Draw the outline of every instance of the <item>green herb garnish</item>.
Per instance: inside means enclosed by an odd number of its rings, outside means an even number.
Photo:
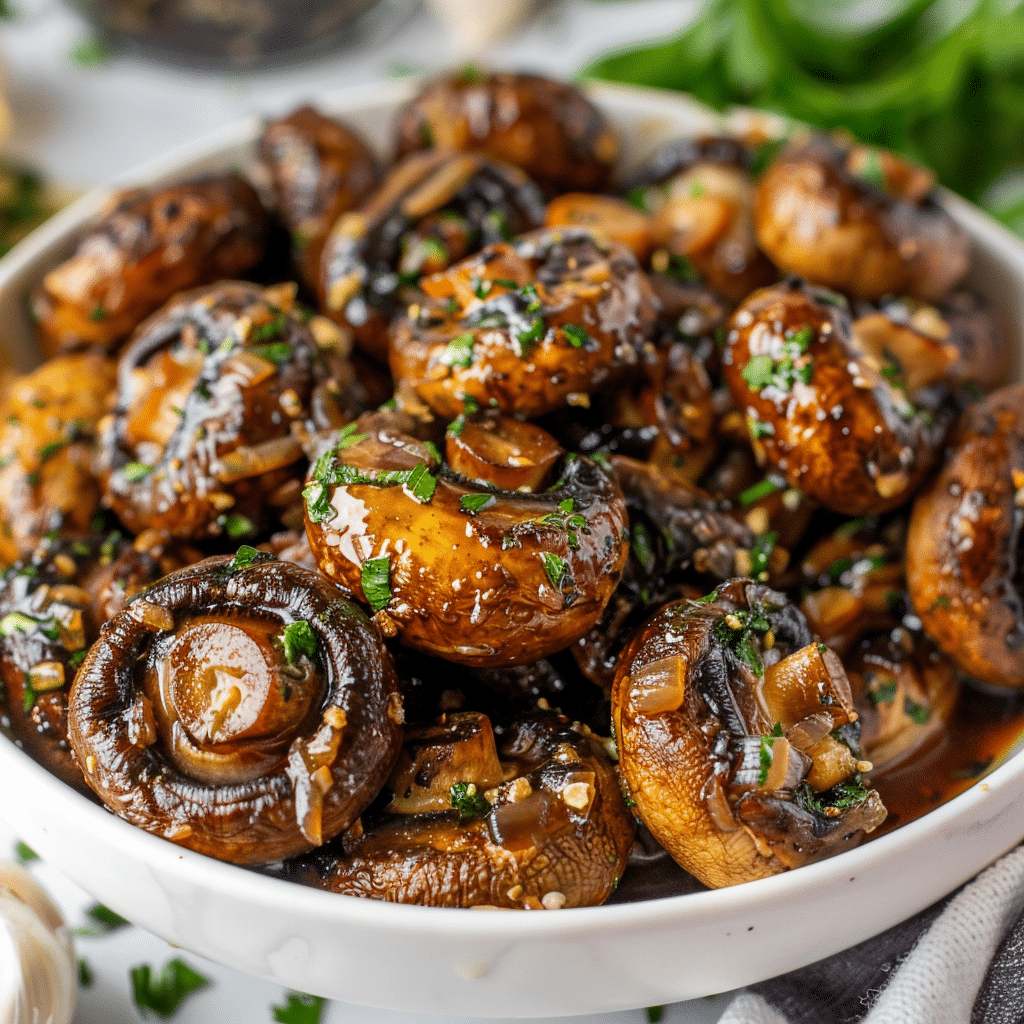
[[[463,510],[473,515],[496,504],[496,499],[493,494],[483,493],[473,493],[460,496],[460,505]]]
[[[472,363],[475,338],[472,332],[466,332],[451,340],[447,345],[441,356],[442,361],[448,365],[457,368],[468,368]]]
[[[176,1012],[183,1001],[189,994],[210,985],[210,980],[196,971],[178,957],[167,962],[159,974],[154,974],[149,964],[143,964],[131,969],[132,994],[136,1005],[143,1011],[149,1011],[164,1019],[169,1019]]]
[[[15,854],[17,859],[20,864],[25,865],[39,859],[39,855],[35,851],[22,841],[17,841],[15,848]]]
[[[361,583],[365,599],[375,613],[384,609],[391,599],[390,580],[390,555],[364,561],[361,567]]]
[[[767,581],[769,574],[769,561],[774,551],[778,536],[777,532],[773,531],[766,534],[757,536],[750,550],[751,560],[751,577],[761,582]]]
[[[479,818],[489,813],[491,805],[479,791],[474,783],[459,782],[454,784],[450,788],[450,802],[452,807],[459,812],[460,822],[464,822]]]
[[[103,904],[96,903],[86,910],[86,915],[91,920],[89,924],[73,929],[75,936],[90,938],[100,937],[129,926],[132,923]]]
[[[135,461],[131,461],[126,464],[122,471],[123,475],[127,482],[134,483],[141,481],[153,472],[154,467]]]
[[[564,324],[562,328],[563,333],[571,346],[578,349],[585,347],[590,340],[590,336],[583,327],[573,324]]]
[[[279,1024],[319,1024],[326,1002],[323,997],[297,992],[288,992],[284,1006],[275,1005],[272,1007],[274,1019]]]
[[[556,590],[561,591],[562,582],[568,574],[568,564],[566,560],[557,554],[542,551],[540,554],[548,580]]]
[[[316,635],[307,620],[298,620],[285,627],[279,639],[286,659],[289,665],[295,665],[302,656],[315,663],[318,657],[318,647]]]

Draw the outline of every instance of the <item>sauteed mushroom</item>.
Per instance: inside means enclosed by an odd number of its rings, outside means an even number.
[[[886,151],[842,143],[835,137],[816,135],[786,147],[759,180],[754,216],[758,243],[771,260],[782,269],[858,297],[870,299],[894,293],[931,301],[941,298],[967,272],[971,250],[965,233],[931,197],[934,176]]]
[[[291,311],[293,288],[264,289],[247,283],[229,282],[185,293],[141,325],[120,360],[116,411],[103,432],[106,501],[132,533],[155,528],[186,539],[227,533],[234,537],[255,533],[270,507],[282,507],[297,498],[302,447],[289,428],[307,417],[313,383],[315,344],[309,331]]]
[[[83,345],[98,345],[113,350],[141,321],[179,291],[226,278],[235,278],[256,265],[263,256],[268,219],[253,188],[237,174],[213,176],[155,189],[130,191],[80,242],[74,255],[45,276],[33,296],[33,311],[46,354]]]
[[[399,157],[426,148],[476,151],[524,169],[535,181],[557,193],[569,189],[598,191],[606,184],[620,147],[603,114],[576,87],[536,75],[501,73],[484,76],[471,67],[458,74],[442,76],[429,84],[398,113],[396,120],[397,147]]]
[[[361,138],[345,125],[320,113],[310,105],[305,105],[283,118],[271,122],[265,127],[258,144],[259,156],[271,179],[278,213],[291,235],[293,258],[304,283],[315,292],[319,282],[320,257],[327,234],[339,216],[363,202],[377,182],[379,175],[377,160]]]
[[[723,373],[737,406],[745,413],[756,453],[792,485],[835,511],[851,515],[875,514],[899,506],[911,495],[935,461],[950,416],[939,405],[945,392],[943,376],[957,355],[954,348],[875,313],[852,322],[842,299],[795,280],[753,293],[733,314],[723,361]]]
[[[927,632],[964,672],[995,687],[1024,688],[1024,433],[1024,383],[999,390],[968,409],[951,439],[952,454],[932,484],[914,502],[907,545],[907,580],[912,603]]]
[[[411,288],[422,276],[437,273],[488,244],[528,231],[542,224],[545,211],[539,189],[519,169],[477,155],[430,152],[411,156],[395,167],[361,208],[341,216],[332,228],[323,248],[320,282],[321,305],[326,314],[351,329],[360,346],[382,359],[386,358],[388,321],[420,294]]]
[[[768,284],[779,275],[756,243],[753,220],[755,185],[750,169],[753,153],[738,139],[718,137],[678,140],[662,148],[630,178],[627,187],[652,214],[651,234],[654,242],[664,248],[654,259],[655,269],[664,269],[660,264],[679,257],[698,272],[715,292],[738,302],[753,289]]]
[[[543,230],[508,243],[500,243],[422,283],[431,298],[393,328],[390,363],[397,381],[413,388],[438,414],[452,419],[469,407],[494,407],[529,419],[574,402],[586,404],[589,391],[609,379],[617,368],[635,363],[653,327],[655,308],[650,288],[632,253],[620,246],[600,241],[584,231],[572,228]]]
[[[568,646],[595,623],[617,583],[627,556],[625,503],[613,479],[591,460],[563,453],[544,430],[509,419],[491,419],[482,427],[467,421],[447,439],[447,465],[441,465],[436,448],[363,417],[341,433],[317,461],[305,492],[308,536],[321,571],[378,611],[386,630],[397,631],[405,644],[468,665],[495,666],[529,663]]]
[[[0,410],[0,560],[4,565],[29,556],[44,535],[53,530],[80,533],[88,532],[90,520],[98,508],[101,490],[92,468],[97,424],[105,410],[115,377],[115,363],[98,353],[61,355],[14,381]]]
[[[724,585],[701,601],[682,601],[662,609],[638,633],[618,663],[612,707],[622,775],[641,819],[680,865],[713,888],[766,876],[823,858],[855,845],[884,819],[886,813],[876,793],[863,785],[860,774],[872,766],[860,759],[849,682],[836,655],[814,641],[801,615],[780,593],[741,578]]]
[[[311,850],[350,825],[384,784],[400,746],[401,703],[391,662],[376,631],[361,612],[319,575],[243,546],[235,557],[219,556],[165,577],[106,624],[71,687],[69,737],[87,781],[110,809],[132,823],[189,848],[241,864],[265,863]]]
[[[515,909],[556,909],[600,904],[612,893],[626,865],[635,830],[606,754],[588,730],[552,713],[536,712],[501,730],[497,743],[489,718],[476,712],[443,715],[439,723],[408,730],[404,751],[387,786],[392,798],[384,810],[348,832],[331,848],[311,857],[315,868],[300,875],[307,882],[341,893],[397,902],[456,907],[488,906]]]

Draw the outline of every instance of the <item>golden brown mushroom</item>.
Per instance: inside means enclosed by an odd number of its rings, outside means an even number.
[[[415,287],[421,277],[441,271],[484,246],[538,227],[544,220],[543,200],[537,187],[520,169],[492,161],[479,154],[432,152],[413,155],[395,166],[363,206],[338,218],[324,244],[319,282],[320,308],[334,320],[352,330],[358,345],[379,358],[387,359],[387,323],[409,304],[421,297]]]
[[[142,320],[179,291],[226,278],[236,278],[256,265],[263,256],[268,219],[252,186],[237,174],[206,177],[169,186],[129,192],[82,239],[72,257],[48,273],[34,292],[32,302],[44,350],[48,354],[89,344],[114,350]]]
[[[933,175],[885,151],[843,143],[834,137],[818,135],[791,143],[765,171],[758,184],[754,215],[758,244],[780,269],[867,300],[901,292],[930,302],[940,298],[968,271],[971,247],[963,231],[932,197]]]
[[[814,642],[801,615],[780,593],[741,578],[725,584],[700,601],[684,601],[665,607],[640,630],[618,663],[612,707],[621,771],[640,818],[680,865],[713,888],[767,876],[829,856],[855,845],[884,819],[886,813],[876,793],[863,785],[860,774],[871,766],[860,759],[849,682],[837,657],[825,645]]]
[[[120,360],[116,411],[103,432],[106,501],[133,534],[149,528],[187,539],[226,534],[234,539],[254,535],[272,510],[297,500],[304,463],[303,449],[290,428],[309,417],[316,349],[312,335],[291,309],[295,286],[268,289],[242,282],[227,282],[181,295],[141,325]]]
[[[831,509],[850,515],[874,514],[897,507],[909,498],[936,460],[950,417],[941,404],[947,389],[944,375],[957,357],[955,348],[874,312],[852,323],[844,299],[793,280],[752,294],[733,314],[723,361],[723,373],[737,407],[744,412],[756,454],[791,485]]]
[[[398,112],[396,119],[397,149],[399,157],[426,148],[480,152],[523,169],[541,185],[558,193],[571,189],[598,191],[606,184],[620,147],[604,115],[575,87],[536,75],[505,73],[482,75],[471,67],[458,74],[442,76],[430,83]]]
[[[55,530],[80,534],[88,532],[91,519],[100,504],[101,486],[93,470],[98,422],[108,407],[114,387],[116,364],[98,352],[57,356],[31,373],[15,379],[0,409],[0,560],[4,565],[29,556],[46,533]]]
[[[595,623],[617,583],[627,555],[625,503],[613,478],[591,460],[562,453],[553,439],[538,428],[505,418],[482,430],[467,423],[447,440],[447,464],[442,466],[437,449],[390,426],[362,418],[339,434],[315,464],[305,493],[308,536],[321,571],[379,612],[384,629],[398,632],[404,644],[468,665],[495,666],[529,663],[568,646]]]
[[[318,574],[243,546],[235,557],[219,556],[170,575],[140,595],[104,627],[72,685],[69,712],[69,738],[88,782],[109,808],[132,823],[191,849],[241,864],[265,863],[311,850],[350,826],[386,780],[400,746],[401,703],[391,662],[376,630],[359,610]]]
[[[992,687],[1024,688],[1024,433],[1024,383],[994,393],[968,409],[951,438],[952,453],[932,484],[916,498],[910,523],[907,552],[907,579],[911,600],[927,632],[960,669]]]
[[[310,105],[304,105],[288,115],[266,125],[258,143],[259,156],[271,179],[278,213],[291,235],[293,257],[303,283],[315,292],[319,284],[320,258],[327,234],[339,216],[362,203],[376,184],[379,177],[378,162],[363,140],[343,123],[325,116]]]
[[[536,712],[505,727],[497,741],[489,719],[480,713],[464,712],[443,716],[438,723],[408,730],[404,751],[386,788],[392,796],[384,810],[346,833],[334,847],[311,857],[314,867],[299,873],[300,880],[337,892],[396,902],[453,907],[485,906],[512,909],[557,909],[601,904],[612,893],[626,865],[635,830],[604,749],[588,730],[550,712]]]
[[[432,297],[393,327],[390,360],[392,371],[400,385],[410,386],[440,415],[451,419],[470,407],[495,408],[530,419],[568,404],[587,404],[590,391],[613,376],[619,368],[635,364],[653,328],[655,308],[650,288],[632,253],[619,245],[603,242],[578,228],[545,230],[492,246],[444,273],[425,280],[421,286]]]

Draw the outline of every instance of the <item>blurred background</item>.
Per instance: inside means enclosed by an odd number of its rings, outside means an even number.
[[[280,113],[318,92],[399,75],[426,74],[465,60],[568,77],[592,76],[692,92],[715,107],[747,102],[825,127],[844,125],[864,140],[893,148],[935,169],[943,183],[982,204],[1016,230],[1024,227],[1024,3],[989,0],[840,0],[826,5],[807,0],[476,0],[133,0],[0,0],[0,54],[4,67],[0,136],[7,170],[0,202],[0,230],[6,243],[55,201],[123,173],[139,163],[244,115]]]

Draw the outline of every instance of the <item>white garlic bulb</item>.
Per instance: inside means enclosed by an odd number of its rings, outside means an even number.
[[[76,959],[70,934],[57,908],[28,871],[15,864],[0,861],[0,1024],[69,1024],[73,1015],[77,992]]]

